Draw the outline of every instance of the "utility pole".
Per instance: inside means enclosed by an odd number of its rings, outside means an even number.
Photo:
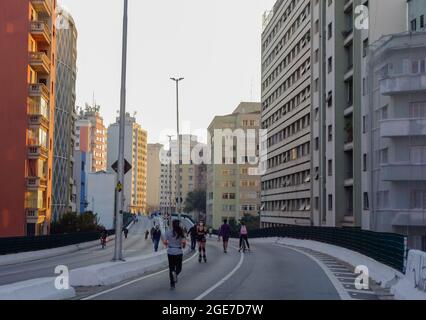
[[[185,79],[182,77],[178,78],[172,78],[170,79],[176,83],[176,100],[177,122],[177,135],[178,157],[178,162],[176,175],[177,193],[176,197],[177,199],[177,207],[179,222],[181,218],[181,189],[180,187],[181,181],[180,177],[181,173],[180,171],[181,167],[181,142],[180,135],[179,114],[179,82]]]
[[[171,145],[171,141],[173,136],[169,135],[169,156],[170,162],[168,166],[168,173],[169,197],[169,206],[168,211],[169,215],[168,218],[168,222],[169,226],[171,225],[172,207],[172,172],[171,168],[172,168],[171,149],[172,149]]]
[[[124,169],[125,159],[124,157],[125,135],[126,100],[127,53],[127,38],[128,16],[128,0],[124,0],[123,25],[122,52],[122,63],[121,86],[120,111],[119,134],[118,168],[117,173],[118,180],[117,187],[120,186],[118,193],[118,200],[116,216],[115,243],[114,257],[113,261],[123,261],[122,242],[122,227],[123,221],[124,199],[124,180],[125,174]]]

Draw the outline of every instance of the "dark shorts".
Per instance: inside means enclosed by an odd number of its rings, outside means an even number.
[[[200,242],[206,242],[206,238],[203,234],[202,236],[197,236],[197,241]]]
[[[222,238],[224,242],[228,242],[230,237],[228,236],[222,236]]]

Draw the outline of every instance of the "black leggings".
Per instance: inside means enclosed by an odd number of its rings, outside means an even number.
[[[250,246],[248,240],[248,236],[246,235],[240,235],[240,241],[239,245],[241,249],[243,242],[244,241],[245,241],[247,248],[250,249]]]
[[[172,272],[176,272],[177,275],[181,274],[182,268],[183,255],[168,255],[169,266],[169,270],[170,280],[171,284],[174,285],[174,281]]]

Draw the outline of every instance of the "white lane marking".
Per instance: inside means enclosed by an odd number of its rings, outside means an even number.
[[[301,250],[286,246],[287,245],[274,244],[275,246],[288,248],[288,249],[301,253],[315,261],[321,268],[327,276],[335,288],[339,295],[342,300],[354,300],[348,293],[347,291],[336,277],[320,260]]]
[[[238,264],[237,265],[230,273],[217,283],[213,286],[194,299],[195,300],[201,300],[208,295],[213,291],[223,284],[230,278],[239,270],[243,263],[244,259],[244,253],[241,253],[240,259]]]
[[[169,271],[168,267],[167,269],[162,270],[155,273],[144,276],[134,280],[130,281],[118,286],[87,297],[80,299],[83,300],[91,300],[98,297],[117,290],[122,288],[133,284],[144,280],[161,274]],[[194,255],[182,262],[184,263],[184,264],[188,262],[198,255],[194,253]]]

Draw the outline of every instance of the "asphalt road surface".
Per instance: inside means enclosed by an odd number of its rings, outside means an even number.
[[[252,252],[244,254],[239,253],[236,246],[237,242],[233,240],[228,254],[224,254],[221,245],[215,238],[208,240],[207,251],[208,263],[199,263],[197,253],[187,256],[176,289],[170,289],[167,269],[110,287],[98,288],[88,292],[80,293],[79,299],[96,300],[192,300],[196,299],[219,300],[308,300],[314,299],[327,300],[338,300],[342,298],[329,276],[319,264],[308,255],[294,249],[269,243],[260,243],[252,244]]]

